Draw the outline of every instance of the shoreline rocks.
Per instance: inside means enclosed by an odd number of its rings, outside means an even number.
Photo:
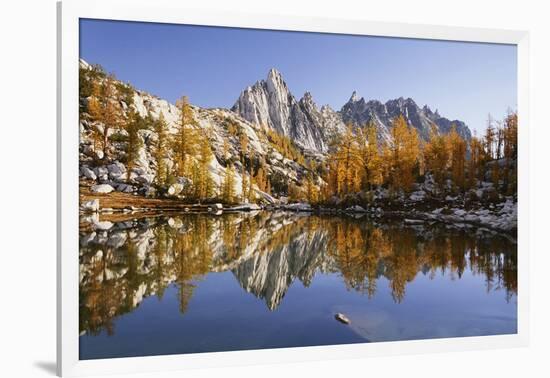
[[[282,206],[282,209],[287,210],[303,212],[312,212],[313,210],[312,206],[308,203],[298,202],[299,203],[295,203],[287,204]]]
[[[100,208],[100,206],[99,199],[92,199],[94,200],[87,201],[81,204],[80,209],[82,212],[89,213],[95,213],[99,212]]]
[[[103,194],[110,193],[115,190],[111,185],[107,184],[96,184],[98,185],[94,185],[91,187],[91,191],[95,193],[99,193]]]

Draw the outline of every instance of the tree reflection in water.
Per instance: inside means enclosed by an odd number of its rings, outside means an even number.
[[[393,300],[398,304],[405,298],[407,285],[420,273],[432,278],[437,274],[445,274],[459,281],[466,270],[484,277],[487,291],[503,290],[507,301],[517,294],[517,268],[516,245],[503,236],[489,235],[473,230],[464,231],[452,230],[438,226],[409,228],[396,224],[375,224],[370,221],[345,217],[326,217],[279,213],[259,212],[216,216],[195,214],[172,218],[151,218],[138,221],[117,223],[110,231],[81,233],[80,250],[80,330],[96,335],[104,329],[109,335],[114,333],[113,321],[117,316],[130,312],[138,306],[144,297],[155,295],[161,300],[167,287],[172,284],[177,285],[180,313],[186,313],[194,291],[202,277],[211,272],[231,271],[243,289],[264,300],[270,310],[276,310],[293,281],[297,278],[308,288],[317,273],[335,273],[340,275],[348,290],[364,294],[368,298],[374,298],[381,277],[385,277],[389,283]]]

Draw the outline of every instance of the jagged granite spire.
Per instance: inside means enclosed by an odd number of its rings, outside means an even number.
[[[426,104],[422,109],[417,105],[413,99],[401,97],[382,103],[376,100],[371,100],[367,102],[354,91],[348,101],[339,112],[335,112],[326,105],[319,110],[310,92],[306,92],[298,102],[290,91],[280,72],[272,68],[268,73],[267,78],[256,83],[242,92],[231,110],[250,122],[263,125],[291,138],[298,146],[315,153],[323,153],[327,152],[330,139],[336,134],[344,130],[344,124],[350,123],[356,126],[362,126],[371,121],[377,125],[379,137],[383,140],[389,138],[393,119],[401,115],[405,117],[408,124],[417,129],[420,137],[428,141],[433,124],[441,133],[448,133],[455,124],[458,133],[468,141],[471,137],[471,132],[464,122],[457,120],[452,121],[439,115],[438,111],[432,112]]]
[[[327,121],[314,102],[312,95],[307,91],[299,102],[291,93],[280,72],[275,69],[270,69],[266,79],[258,81],[252,86],[245,89],[240,95],[235,105],[230,109],[248,121],[268,127],[283,135],[290,137],[298,146],[313,152],[326,152],[328,148],[328,137],[326,129],[333,129],[326,126]]]
[[[359,98],[356,91],[354,90],[349,100],[349,102],[353,102],[352,103],[359,101]]]
[[[420,136],[423,140],[428,140],[430,136],[430,130],[434,124],[441,133],[448,133],[454,123],[458,133],[468,141],[471,137],[471,132],[464,122],[457,120],[450,120],[440,116],[436,109],[435,113],[426,105],[420,108],[412,98],[408,98],[400,97],[383,103],[373,100],[366,102],[363,99],[354,101],[353,96],[342,108],[339,112],[344,122],[359,126],[363,125],[373,120],[377,125],[379,134],[383,139],[387,139],[391,128],[392,120],[400,115],[404,116],[408,124],[417,129]]]

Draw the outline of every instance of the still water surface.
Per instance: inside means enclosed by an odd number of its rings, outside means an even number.
[[[148,218],[136,221],[116,223],[109,231],[80,232],[80,359],[89,359],[303,346],[505,334],[517,333],[517,266],[516,245],[504,237],[470,229],[455,230],[435,225],[408,227],[398,224],[376,224],[364,219],[280,213],[259,212],[255,213]],[[352,322],[348,325],[340,324],[333,316],[338,312],[344,313]]]

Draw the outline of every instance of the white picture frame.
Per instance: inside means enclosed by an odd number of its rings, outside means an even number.
[[[353,20],[292,17],[270,14],[249,14],[245,12],[216,12],[190,9],[174,1],[119,0],[106,2],[89,0],[85,1],[65,1],[58,3],[57,132],[57,202],[57,371],[60,376],[72,376],[177,370],[204,367],[215,367],[331,359],[357,358],[417,353],[428,353],[527,346],[529,338],[529,250],[528,242],[529,222],[528,206],[529,160],[528,156],[529,110],[528,86],[529,76],[529,34],[524,31],[517,31],[374,22]],[[78,117],[79,18],[104,19],[249,28],[332,33],[493,43],[517,45],[518,67],[518,114],[521,124],[519,131],[518,194],[518,330],[515,335],[490,336],[326,346],[142,357],[104,359],[80,361],[78,357],[79,334],[78,329],[78,205]]]

